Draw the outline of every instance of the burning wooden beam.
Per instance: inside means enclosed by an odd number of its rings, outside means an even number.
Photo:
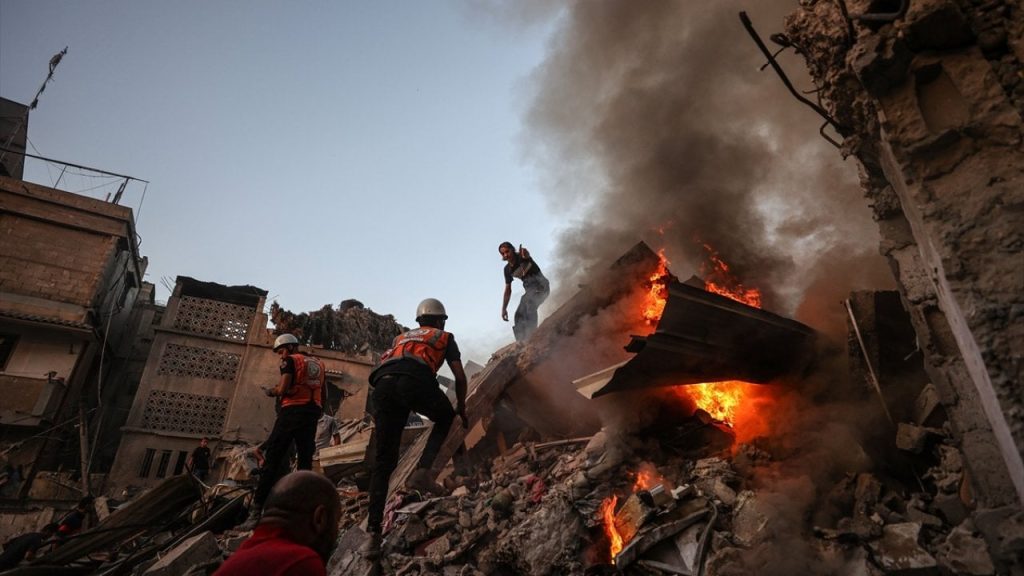
[[[803,324],[681,282],[668,285],[668,299],[655,333],[645,337],[634,336],[626,350],[637,354],[617,370],[605,386],[593,392],[593,397],[619,391],[643,388],[733,380],[757,383],[767,383],[804,369],[813,357],[815,332]]]

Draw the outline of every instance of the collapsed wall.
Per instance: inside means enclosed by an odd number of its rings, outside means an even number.
[[[1021,112],[1024,108],[1024,85],[1021,62],[1024,58],[1024,18],[1018,4],[1000,0],[924,0],[920,1],[802,0],[800,8],[787,19],[785,38],[777,38],[802,54],[819,89],[820,102],[832,116],[843,139],[842,154],[855,156],[860,161],[862,185],[881,230],[881,252],[889,261],[912,319],[928,374],[940,393],[963,449],[974,495],[980,507],[1019,506],[1024,499],[1024,398],[1020,387],[1024,334],[1024,160],[1021,154]]]

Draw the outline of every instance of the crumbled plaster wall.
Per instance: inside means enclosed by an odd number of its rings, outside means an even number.
[[[910,312],[930,376],[942,396],[963,446],[977,499],[983,507],[1024,503],[1024,395],[1021,390],[1024,338],[1024,157],[1021,153],[1021,113],[1024,108],[1024,16],[1018,3],[1001,0],[872,0],[804,0],[786,22],[786,36],[805,61],[820,91],[822,103],[842,128],[843,152],[860,160],[862,184],[881,231],[881,252],[888,258]]]

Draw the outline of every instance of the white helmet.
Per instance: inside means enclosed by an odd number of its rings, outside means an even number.
[[[273,347],[273,351],[277,351],[281,347],[291,344],[299,344],[298,339],[294,335],[285,333],[287,334],[282,334],[275,339]]]
[[[419,322],[423,316],[433,316],[440,317],[444,319],[448,318],[444,305],[439,300],[432,298],[427,298],[420,302],[416,311],[416,321]]]

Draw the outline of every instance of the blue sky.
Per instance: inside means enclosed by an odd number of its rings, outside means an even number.
[[[427,296],[441,298],[449,309],[449,326],[471,358],[483,362],[493,349],[512,340],[510,326],[499,319],[502,285],[498,243],[505,239],[526,244],[542,266],[551,262],[560,224],[575,217],[563,207],[554,215],[541,195],[536,169],[526,159],[522,120],[536,90],[531,78],[542,59],[558,17],[510,27],[456,2],[179,2],[0,0],[0,96],[28,104],[46,74],[49,58],[67,45],[68,52],[29,120],[30,152],[150,181],[130,186],[121,202],[136,209],[142,253],[150,259],[148,280],[158,285],[158,299],[168,297],[160,278],[185,275],[226,284],[254,284],[269,291],[284,307],[299,312],[354,298],[409,325],[417,302]],[[59,187],[100,197],[116,189],[116,182],[68,173]],[[27,180],[53,186],[61,168],[31,161],[26,170]]]

